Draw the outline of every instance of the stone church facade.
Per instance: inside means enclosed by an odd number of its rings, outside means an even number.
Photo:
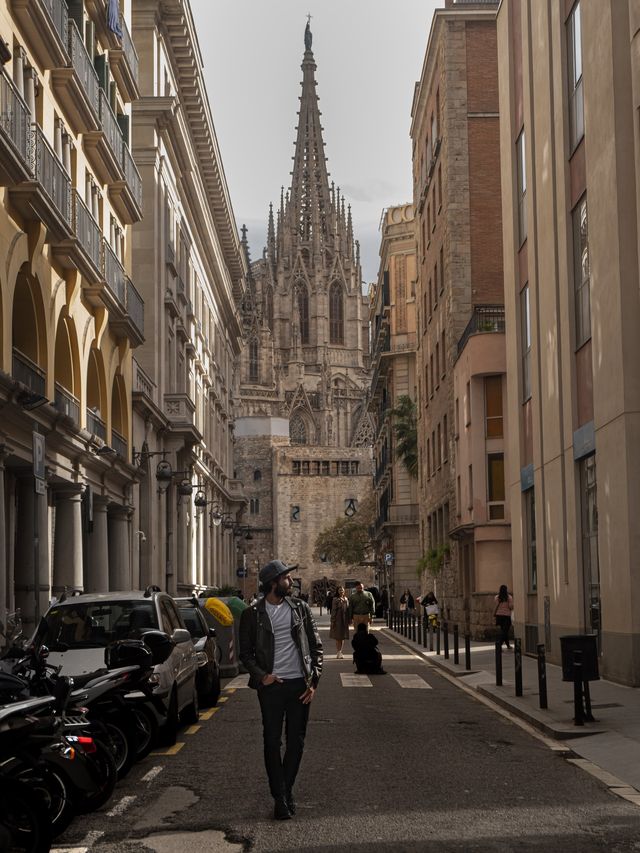
[[[246,566],[245,590],[254,591],[258,567],[273,557],[297,563],[303,591],[308,591],[313,581],[326,576],[340,581],[346,570],[312,559],[316,534],[362,502],[370,494],[372,426],[367,409],[369,374],[368,300],[362,294],[359,244],[354,238],[351,211],[340,191],[329,179],[320,123],[311,30],[306,24],[303,76],[291,186],[282,192],[276,214],[270,205],[266,245],[261,259],[249,264],[248,284],[241,307],[244,337],[239,405],[235,422],[235,476],[243,482],[248,505],[243,522],[251,528],[251,539],[240,539],[239,566]],[[248,257],[247,235],[243,228],[243,241]]]

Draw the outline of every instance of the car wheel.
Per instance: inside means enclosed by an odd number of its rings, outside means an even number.
[[[131,709],[132,717],[135,723],[135,728],[137,739],[135,754],[138,761],[147,756],[154,746],[157,740],[158,732],[158,723],[156,718],[152,711],[143,705]]]
[[[182,713],[182,721],[188,725],[197,724],[199,720],[199,703],[197,690],[194,682],[192,698],[192,702],[186,707]]]
[[[177,690],[174,686],[171,696],[167,713],[167,718],[161,730],[159,741],[164,746],[171,746],[176,744],[179,724],[179,719]]]

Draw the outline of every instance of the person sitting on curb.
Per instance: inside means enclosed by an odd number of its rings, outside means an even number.
[[[368,632],[366,624],[360,623],[352,640],[352,646],[354,650],[353,658],[357,673],[362,674],[386,674],[382,666],[382,655],[378,648],[378,640],[373,634]]]

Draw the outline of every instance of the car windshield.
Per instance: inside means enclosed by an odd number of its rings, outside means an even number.
[[[197,616],[194,606],[180,606],[179,609],[181,615],[187,629],[193,638],[202,638],[205,634],[203,627],[200,620]]]
[[[70,649],[104,647],[117,640],[133,638],[140,638],[145,630],[159,628],[154,606],[151,601],[124,601],[107,601],[54,605],[45,616],[38,633],[38,642],[44,644],[52,651],[66,651]]]

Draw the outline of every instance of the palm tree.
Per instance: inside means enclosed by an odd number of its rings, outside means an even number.
[[[402,395],[397,398],[396,407],[390,412],[394,419],[393,428],[396,441],[396,457],[400,459],[411,477],[417,479],[418,475],[417,417],[417,408],[415,402],[407,395]]]

